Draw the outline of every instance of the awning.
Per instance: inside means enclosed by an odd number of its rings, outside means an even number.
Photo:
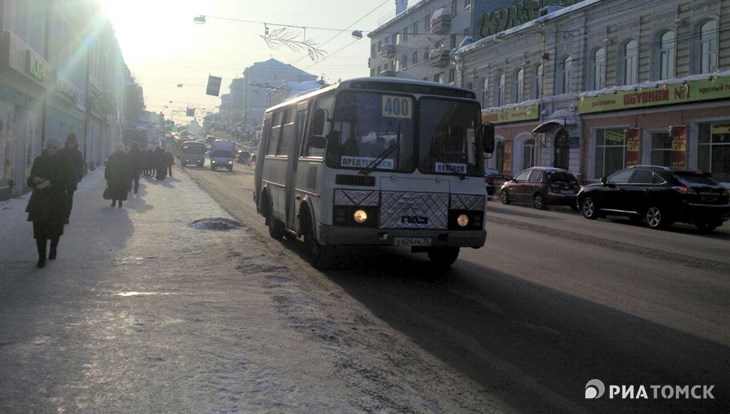
[[[561,127],[562,128],[564,124],[564,121],[560,120],[551,120],[542,123],[535,128],[530,132],[535,133],[544,133],[557,127]]]

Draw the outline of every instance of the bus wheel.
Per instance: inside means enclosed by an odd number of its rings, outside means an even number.
[[[316,238],[316,232],[314,228],[314,225],[307,215],[306,218],[306,224],[303,236],[305,245],[311,264],[318,269],[328,269],[331,265],[334,254],[334,247],[329,245],[322,245]]]
[[[274,218],[273,216],[269,216],[268,221],[268,227],[270,236],[275,239],[279,240],[284,236],[285,232],[285,226],[283,222],[279,220]]]
[[[458,257],[460,251],[460,247],[430,247],[427,253],[430,260],[435,266],[441,269],[445,269],[451,266],[455,262]]]

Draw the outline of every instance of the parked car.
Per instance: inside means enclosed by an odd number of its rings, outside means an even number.
[[[500,191],[500,198],[503,204],[509,204],[514,201],[530,203],[536,208],[544,209],[549,205],[566,205],[577,211],[576,197],[580,187],[577,180],[573,174],[566,170],[552,167],[539,167],[535,166],[522,171],[513,178],[505,182]]]
[[[490,197],[498,194],[500,190],[504,183],[512,178],[511,176],[502,174],[496,169],[485,169],[485,183],[487,194]]]
[[[610,215],[628,216],[637,221],[642,221],[651,228],[657,229],[675,222],[693,223],[699,230],[709,232],[722,225],[730,213],[730,191],[711,177],[709,173],[698,171],[675,171],[667,167],[647,165],[629,167],[602,178],[601,182],[584,186],[578,196],[578,202],[584,217],[588,219],[594,219]]]

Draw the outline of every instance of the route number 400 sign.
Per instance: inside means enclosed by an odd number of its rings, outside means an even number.
[[[382,98],[382,104],[381,113],[383,117],[411,119],[412,117],[412,103],[411,98],[407,97],[387,95],[383,95]]]

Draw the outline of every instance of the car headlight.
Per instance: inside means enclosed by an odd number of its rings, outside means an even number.
[[[361,224],[368,220],[367,219],[367,213],[363,210],[359,209],[354,212],[353,217],[353,218],[356,222]]]
[[[460,214],[457,218],[457,222],[460,227],[466,227],[469,223],[469,218],[467,214]]]

